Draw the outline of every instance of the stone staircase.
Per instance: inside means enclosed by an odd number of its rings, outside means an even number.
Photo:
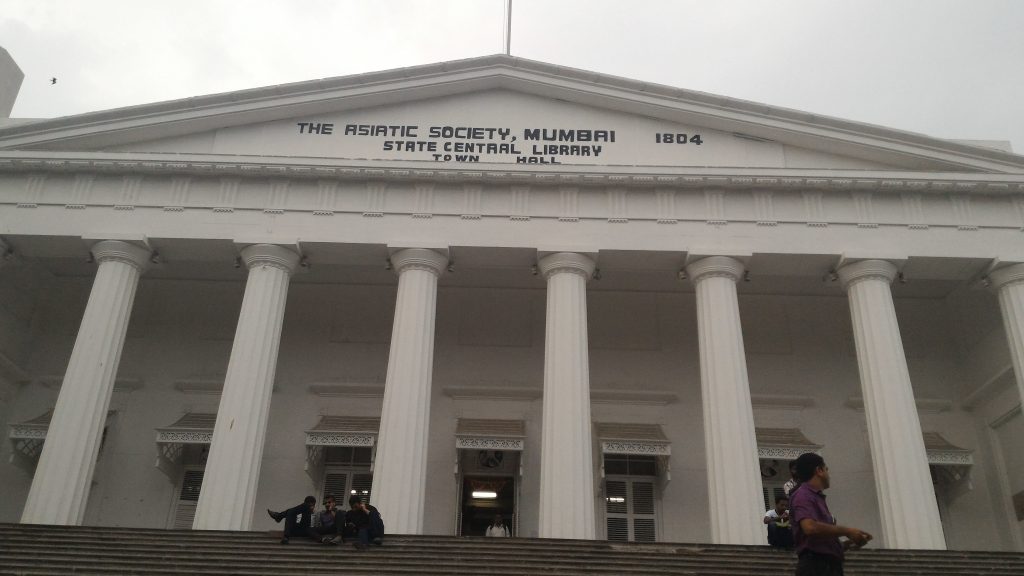
[[[0,574],[131,574],[156,575],[213,574],[268,575],[298,574],[391,575],[522,575],[539,576],[600,575],[673,575],[758,576],[793,573],[794,555],[765,547],[670,543],[646,544],[619,544],[596,541],[524,539],[489,539],[478,537],[390,536],[383,546],[359,551],[350,546],[327,546],[294,538],[288,546],[277,543],[280,533],[196,531],[0,524]],[[1024,553],[861,550],[848,556],[846,574],[888,576],[915,575],[1024,575]]]

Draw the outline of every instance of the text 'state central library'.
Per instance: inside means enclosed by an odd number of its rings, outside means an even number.
[[[0,431],[0,522],[263,531],[275,526],[262,510],[297,504],[305,496],[361,494],[380,509],[390,534],[482,535],[496,512],[504,515],[514,536],[639,541],[765,544],[763,514],[789,477],[786,462],[804,452],[820,452],[832,472],[829,506],[842,523],[868,529],[884,547],[1024,551],[1024,160],[1005,143],[950,140],[500,55],[219,94],[48,119],[8,118],[23,75],[5,51],[0,54]]]

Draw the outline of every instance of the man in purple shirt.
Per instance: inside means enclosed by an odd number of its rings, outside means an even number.
[[[795,547],[798,557],[796,576],[843,576],[844,549],[863,547],[873,536],[863,530],[837,525],[826,504],[826,498],[823,492],[830,484],[829,470],[821,456],[813,453],[804,453],[795,461],[796,478],[800,485],[790,493],[790,513]],[[846,541],[840,542],[840,537],[847,537]]]

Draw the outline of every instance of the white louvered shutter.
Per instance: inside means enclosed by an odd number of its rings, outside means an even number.
[[[656,542],[655,523],[654,482],[643,480],[630,480],[632,497],[630,502],[632,526],[631,540],[637,542]]]
[[[605,485],[606,513],[607,521],[607,540],[615,541],[655,542],[657,538],[656,531],[655,504],[655,488],[654,481],[646,478],[606,478]]]
[[[325,476],[323,493],[321,495],[321,503],[328,494],[334,496],[338,505],[344,507],[347,502],[348,473],[340,472],[327,472]]]
[[[372,474],[366,473],[356,473],[352,475],[352,481],[349,495],[357,495],[361,497],[364,502],[371,503]]]
[[[606,479],[605,484],[605,490],[607,525],[607,540],[612,541],[619,541],[624,542],[629,541],[629,526],[627,496],[627,481]]]
[[[191,529],[193,524],[197,504],[204,474],[204,470],[185,470],[183,476],[178,502],[176,506],[173,527],[175,529]]]

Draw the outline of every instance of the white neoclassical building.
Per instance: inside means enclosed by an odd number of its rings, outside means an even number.
[[[241,91],[50,119],[0,119],[0,425],[0,522],[243,530],[272,528],[263,510],[295,504],[308,494],[364,495],[381,509],[390,532],[479,535],[498,511],[518,536],[757,544],[766,541],[761,515],[787,478],[786,461],[805,451],[820,451],[833,472],[829,503],[841,522],[874,532],[883,547],[1024,550],[1024,158],[995,143],[953,141],[504,56],[489,57]],[[17,86],[2,93],[8,111]]]

